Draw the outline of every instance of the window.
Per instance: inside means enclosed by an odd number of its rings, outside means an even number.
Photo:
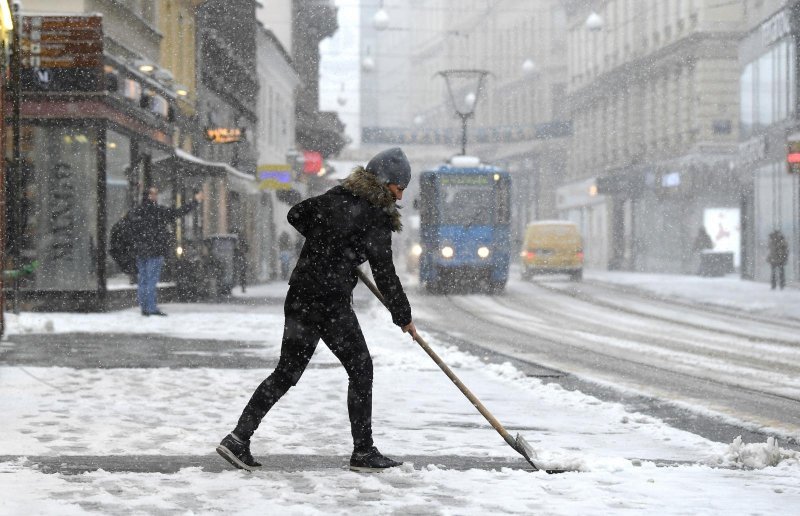
[[[106,242],[110,241],[111,227],[125,215],[133,199],[129,187],[129,176],[131,172],[131,150],[129,138],[115,131],[106,130],[106,194],[105,198],[106,210],[106,229],[107,237]],[[120,272],[114,261],[109,258],[106,262],[108,277]]]
[[[794,44],[790,38],[786,38],[755,60],[745,66],[740,76],[740,116],[742,136],[747,137],[755,131],[786,119],[793,114],[795,94],[794,90],[796,81],[794,69]]]
[[[426,225],[438,224],[438,211],[436,206],[437,188],[437,183],[435,177],[431,174],[426,174],[421,177],[420,184],[420,216],[421,224]]]
[[[744,136],[751,134],[754,122],[754,107],[753,103],[754,99],[753,91],[754,87],[753,76],[753,71],[754,63],[746,65],[740,77],[740,114],[741,134]]]
[[[95,130],[89,127],[35,126],[25,128],[23,132],[25,175],[23,187],[25,202],[22,222],[24,229],[22,255],[25,262],[37,260],[43,264],[26,282],[24,287],[36,290],[97,290],[96,264],[97,254],[97,205],[95,193],[97,189],[97,140]]]

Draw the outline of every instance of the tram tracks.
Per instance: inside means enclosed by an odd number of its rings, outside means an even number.
[[[790,332],[800,332],[800,323],[794,320],[780,321],[743,312],[742,313],[702,304],[697,305],[657,296],[648,296],[644,293],[590,281],[565,287],[557,286],[543,282],[529,282],[533,285],[550,292],[563,295],[616,311],[660,321],[745,339],[755,342],[769,343],[800,347],[800,338],[791,338]],[[586,285],[614,291],[616,296],[628,298],[629,304],[601,299],[585,290]],[[748,323],[758,325],[763,331],[761,335],[732,328]],[[684,310],[679,316],[666,317],[663,313],[674,313],[678,310]],[[643,303],[648,304],[651,311],[633,307]],[[771,329],[776,331],[779,336],[769,336],[764,334]],[[706,323],[696,321],[705,318]]]
[[[473,343],[484,341],[483,346],[524,361],[534,361],[541,365],[575,374],[588,380],[597,379],[603,383],[615,383],[668,401],[685,399],[690,405],[702,404],[711,410],[733,415],[738,419],[764,426],[790,427],[794,433],[800,428],[800,397],[798,388],[776,389],[766,380],[762,387],[751,377],[769,372],[779,364],[774,359],[748,356],[736,357],[739,362],[746,360],[751,376],[747,382],[737,380],[737,374],[744,373],[744,369],[729,368],[728,374],[709,374],[696,368],[678,367],[660,357],[654,360],[646,354],[632,353],[627,349],[608,348],[579,340],[581,333],[560,334],[556,331],[559,325],[571,330],[587,322],[559,318],[561,325],[554,322],[554,314],[545,307],[550,298],[534,306],[530,299],[513,294],[495,297],[473,296],[445,296],[437,304],[446,318],[455,322],[458,311],[465,322],[460,327],[466,328]],[[609,332],[609,328],[583,327],[582,332],[603,332],[608,339],[641,340],[642,334],[620,336],[618,332]],[[796,362],[783,368],[781,380],[791,382],[800,370]],[[721,367],[731,358],[720,353]],[[445,298],[452,311],[443,310]],[[491,341],[491,333],[500,335]],[[634,314],[640,318],[648,315]],[[680,324],[670,319],[670,324]],[[717,330],[703,329],[709,333]],[[658,344],[658,336],[652,336]]]

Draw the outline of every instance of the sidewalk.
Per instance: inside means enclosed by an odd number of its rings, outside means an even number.
[[[728,309],[741,310],[749,313],[779,318],[784,317],[800,320],[800,289],[791,287],[781,290],[771,290],[769,284],[741,279],[737,274],[717,278],[683,275],[587,270],[584,276],[586,280],[606,283],[633,289],[658,297]]]
[[[532,473],[421,350],[394,326],[384,309],[360,296],[355,303],[375,364],[374,420],[375,440],[382,452],[407,462],[401,468],[370,476],[345,470],[351,447],[346,407],[347,375],[322,343],[302,379],[269,414],[253,438],[252,451],[266,466],[255,475],[230,469],[213,454],[214,446],[233,426],[243,405],[277,360],[283,323],[281,304],[285,283],[248,288],[247,296],[226,304],[165,304],[168,318],[141,317],[135,309],[101,314],[27,313],[8,316],[8,336],[0,345],[0,503],[0,514],[37,513],[204,513],[383,514],[392,512],[435,514],[605,514],[628,510],[665,513],[709,512],[736,513],[744,510],[737,493],[748,490],[747,511],[784,514],[800,504],[800,454],[771,444],[716,443],[672,428],[661,421],[525,375],[507,363],[490,363],[426,336],[432,346],[512,433],[521,432],[550,466],[575,466],[583,472],[554,475]]]

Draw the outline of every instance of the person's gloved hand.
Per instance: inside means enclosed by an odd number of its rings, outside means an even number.
[[[413,321],[402,327],[402,331],[405,333],[409,333],[411,335],[412,339],[416,339],[417,337],[417,331],[415,325]]]

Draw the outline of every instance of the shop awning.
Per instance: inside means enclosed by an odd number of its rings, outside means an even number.
[[[174,149],[174,154],[153,162],[153,167],[157,172],[172,173],[193,176],[206,176],[217,177],[229,175],[243,179],[255,180],[252,176],[238,170],[226,163],[208,161],[180,149]]]

